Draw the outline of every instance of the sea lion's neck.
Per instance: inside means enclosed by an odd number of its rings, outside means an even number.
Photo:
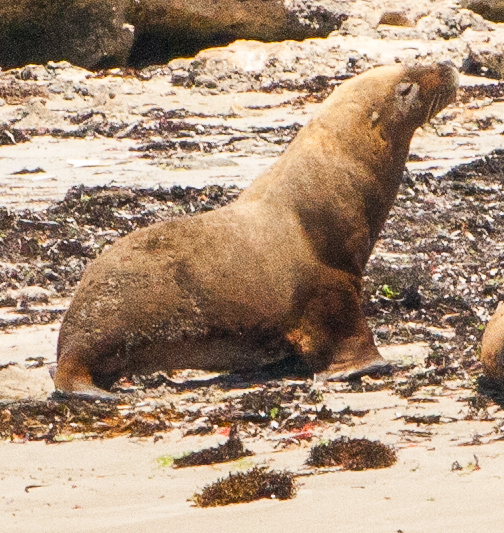
[[[297,216],[303,232],[309,239],[318,258],[329,266],[346,270],[357,275],[361,274],[399,189],[408,152],[410,138],[399,138],[399,142],[380,134],[379,130],[361,126],[355,113],[348,121],[324,120],[325,115],[317,117],[299,133],[284,154],[268,172],[256,180],[248,190],[243,193],[240,202],[256,201],[266,204],[273,214],[287,210]]]

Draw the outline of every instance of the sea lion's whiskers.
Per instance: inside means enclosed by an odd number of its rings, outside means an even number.
[[[440,94],[436,93],[433,98],[430,105],[427,116],[426,122],[430,121],[433,116],[435,115],[436,111],[436,107],[439,100],[439,95]]]

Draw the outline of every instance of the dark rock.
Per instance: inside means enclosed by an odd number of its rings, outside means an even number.
[[[300,40],[312,37],[325,37],[340,26],[347,17],[345,13],[338,12],[314,0],[293,0],[289,2],[280,2],[269,0],[222,0],[218,3],[211,0],[187,0],[183,3],[172,0],[166,0],[162,3],[157,0],[144,0],[132,4],[127,19],[135,28],[135,41],[130,58],[131,64],[139,66],[151,63],[164,63],[175,57],[190,56],[205,48],[228,44],[237,39],[246,39],[270,42],[289,39]]]
[[[185,70],[181,69],[177,69],[172,71],[172,84],[175,86],[183,86],[191,82],[191,77],[189,73]]]
[[[201,86],[209,88],[216,88],[217,86],[217,81],[212,76],[204,75],[200,75],[196,77],[194,81],[196,86]]]
[[[0,2],[0,67],[15,67],[32,63],[44,64],[51,60],[55,61],[66,60],[76,65],[92,69],[101,68],[113,65],[122,65],[126,63],[133,40],[131,28],[126,25],[125,12],[128,0],[52,0],[48,3],[37,0],[19,0],[15,2]],[[24,74],[29,77],[29,70]]]
[[[500,0],[462,0],[460,5],[480,15],[487,20],[499,23],[504,22],[504,1]]]

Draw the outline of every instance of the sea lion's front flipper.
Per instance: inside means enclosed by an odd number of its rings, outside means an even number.
[[[304,315],[289,333],[287,337],[301,358],[314,372],[328,380],[345,380],[367,374],[383,373],[390,370],[390,365],[382,358],[375,345],[373,335],[361,310],[361,281],[359,277],[340,270],[326,269],[320,273],[316,290],[312,291],[311,299],[306,305]]]

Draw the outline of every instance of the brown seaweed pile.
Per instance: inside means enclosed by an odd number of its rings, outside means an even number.
[[[504,83],[500,82],[499,83],[486,85],[465,86],[461,86],[458,91],[458,99],[461,103],[465,104],[474,100],[491,99],[495,101],[501,101],[504,96]]]
[[[136,229],[161,221],[215,209],[232,201],[238,196],[239,192],[235,187],[208,186],[202,189],[173,187],[169,189],[125,189],[113,186],[95,187],[79,186],[69,190],[64,200],[56,203],[45,210],[36,212],[30,211],[12,212],[0,206],[0,300],[3,292],[28,286],[40,286],[62,297],[70,296],[80,280],[88,262],[93,259],[106,247],[122,236]]]
[[[284,500],[293,498],[298,489],[294,474],[286,471],[280,472],[270,470],[265,466],[260,466],[243,473],[230,473],[228,477],[220,479],[216,482],[207,486],[203,490],[192,497],[192,501],[199,507],[209,507],[249,502],[263,498]]]
[[[365,438],[359,439],[352,439],[344,437],[325,443],[321,443],[312,447],[307,463],[308,465],[318,467],[325,467],[336,466],[340,467],[344,470],[358,470],[384,468],[392,466],[396,462],[397,458],[395,451],[390,447],[378,442],[371,441]]]
[[[237,424],[231,428],[228,441],[225,443],[215,448],[209,448],[197,451],[174,459],[173,466],[177,468],[192,466],[208,465],[218,463],[223,463],[233,461],[244,457],[254,455],[251,451],[245,449],[239,437]]]
[[[237,383],[232,376],[224,376],[211,385],[202,381],[191,381],[181,384],[180,389],[163,385],[157,390],[133,386],[126,395],[123,390],[121,400],[106,402],[87,400],[65,395],[55,395],[47,401],[24,401],[4,402],[0,404],[0,438],[21,441],[44,440],[48,442],[71,440],[75,438],[110,438],[122,435],[133,437],[149,437],[171,431],[173,424],[183,429],[184,436],[211,434],[223,428],[230,428],[230,437],[227,443],[219,447],[202,450],[181,459],[180,466],[230,461],[250,454],[238,437],[237,426],[246,428],[247,433],[268,432],[286,433],[294,438],[304,435],[311,438],[313,428],[332,424],[355,425],[353,417],[364,417],[368,411],[354,411],[347,407],[340,411],[333,411],[324,404],[310,404],[313,392],[308,383],[288,384],[274,380],[253,381]],[[217,400],[226,388],[260,387],[257,391],[248,392],[225,400]],[[167,400],[166,395],[180,394],[180,405],[176,399],[174,404]],[[199,404],[196,409],[190,403]],[[188,392],[192,399],[188,402]]]

